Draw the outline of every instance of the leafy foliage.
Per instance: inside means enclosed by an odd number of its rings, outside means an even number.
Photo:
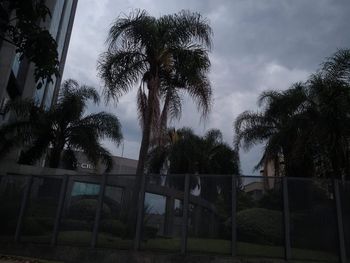
[[[282,245],[283,235],[283,227],[282,223],[283,221],[282,212],[278,211],[270,210],[262,208],[252,208],[241,211],[237,213],[237,227],[238,237],[240,241],[251,242],[263,244],[278,245]]]
[[[177,130],[170,128],[168,131],[166,144],[160,146],[156,146],[149,151],[148,166],[150,171],[158,174],[166,158],[170,161],[169,172],[175,174],[195,173],[200,174],[233,174],[238,173],[239,167],[238,157],[235,151],[223,142],[221,131],[214,129],[210,130],[202,137],[194,134],[192,130],[188,128],[184,128]]]
[[[220,131],[215,129],[209,131],[202,137],[195,135],[191,129],[183,128],[179,130],[169,129],[168,134],[168,140],[167,144],[153,148],[149,153],[148,165],[150,172],[155,173],[159,173],[161,168],[169,162],[167,169],[170,174],[196,174],[200,175],[211,174],[238,174],[239,170],[239,162],[237,153],[222,141],[222,135]],[[192,176],[190,181],[192,189],[199,185],[201,191],[201,195],[209,200],[216,200],[219,188],[225,195],[225,202],[229,198],[231,186],[231,177],[200,177],[200,181],[197,176]],[[176,178],[172,178],[173,182],[177,187],[182,187],[176,183],[184,184],[183,181],[176,182]]]
[[[100,140],[105,138],[119,144],[122,138],[121,130],[121,126],[117,117],[105,112],[95,113],[84,115],[88,100],[99,103],[99,96],[94,88],[86,86],[80,86],[75,80],[66,80],[63,85],[56,105],[49,110],[44,110],[36,106],[34,102],[30,100],[22,101],[11,101],[7,106],[6,110],[14,113],[16,120],[0,127],[0,133],[3,139],[0,143],[0,151],[3,155],[15,146],[26,146],[20,158],[20,163],[31,164],[38,160],[47,152],[49,159],[49,166],[55,168],[63,161],[69,167],[73,167],[76,162],[74,151],[83,151],[89,160],[95,165],[100,161],[105,164],[108,171],[112,166],[111,154],[101,145]]]
[[[72,219],[80,220],[93,221],[95,218],[96,212],[98,205],[98,200],[94,199],[83,199],[73,202],[69,209],[69,218]],[[105,204],[104,204],[102,208],[101,212],[104,217],[110,217],[111,215],[111,211],[109,207]]]
[[[52,81],[52,75],[58,76],[59,72],[59,65],[57,49],[57,43],[51,35],[48,30],[44,29],[40,24],[46,21],[47,18],[51,16],[50,11],[45,4],[45,0],[0,0],[0,39],[1,39],[12,44],[16,47],[16,53],[20,54],[21,61],[25,57],[36,65],[34,74],[36,81],[47,79],[48,81]]]
[[[116,236],[121,237],[125,237],[127,229],[125,224],[122,221],[114,219],[105,219],[100,221],[100,230],[104,232],[109,233]]]

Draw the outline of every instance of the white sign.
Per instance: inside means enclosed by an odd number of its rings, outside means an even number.
[[[80,166],[82,169],[94,169],[94,166],[92,164],[88,163],[81,163]]]

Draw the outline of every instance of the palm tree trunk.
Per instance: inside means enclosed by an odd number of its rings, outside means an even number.
[[[166,96],[164,103],[163,108],[161,115],[160,124],[161,132],[165,132],[167,128],[168,117],[168,113],[170,100],[171,99],[169,93]]]
[[[49,159],[49,167],[52,168],[58,168],[59,164],[60,164],[61,154],[63,148],[57,147],[56,147],[51,150],[51,151]]]
[[[142,134],[142,138],[141,145],[139,153],[139,158],[137,167],[136,174],[134,189],[132,195],[131,204],[128,217],[129,221],[129,234],[134,234],[134,227],[136,222],[137,210],[138,205],[139,196],[141,189],[141,185],[142,179],[145,175],[145,164],[148,152],[150,141],[151,132],[152,126],[153,110],[155,97],[157,95],[159,84],[158,78],[154,78],[149,81],[148,86],[149,91],[146,111],[146,115]]]
[[[159,84],[157,78],[156,78],[149,81],[149,91],[146,111],[146,115],[143,129],[141,145],[139,153],[139,157],[138,164],[136,172],[137,175],[141,175],[144,174],[144,169],[150,142],[151,131],[152,127],[153,111],[155,97],[157,96],[158,88]]]
[[[160,124],[157,136],[157,141],[158,146],[161,146],[165,144],[166,142],[166,138],[165,140],[167,129],[168,116],[169,98],[170,100],[169,96],[166,96],[165,101],[163,107],[160,118]]]

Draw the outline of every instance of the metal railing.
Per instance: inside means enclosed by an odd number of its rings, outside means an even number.
[[[183,254],[192,252],[255,256],[282,257],[286,259],[300,259],[325,260],[345,263],[350,252],[350,186],[349,182],[304,178],[221,175],[148,175],[143,177],[137,199],[138,204],[132,204],[135,182],[139,179],[134,175],[104,175],[98,176],[65,175],[59,176],[27,175],[6,175],[1,177],[0,186],[0,212],[7,215],[2,220],[0,228],[0,241],[7,241],[12,237],[15,242],[48,243],[54,246],[58,244],[83,245],[93,247],[112,247],[121,249],[177,251]],[[136,222],[130,223],[130,210],[137,213]],[[17,222],[11,233],[11,228],[3,224],[10,224],[11,220]],[[39,227],[46,226],[46,231]]]

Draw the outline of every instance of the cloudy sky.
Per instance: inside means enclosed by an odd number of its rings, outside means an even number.
[[[156,17],[177,12],[183,9],[199,12],[209,20],[214,32],[213,41],[213,49],[210,55],[212,66],[210,75],[214,97],[214,105],[207,122],[200,122],[200,117],[191,101],[185,100],[182,119],[172,125],[178,127],[192,127],[199,135],[211,128],[219,128],[223,133],[226,142],[231,145],[233,140],[233,121],[241,111],[257,109],[256,100],[261,91],[268,89],[286,89],[294,82],[306,80],[309,75],[317,70],[322,60],[340,48],[350,48],[350,0],[175,0],[79,0],[63,79],[72,78],[102,90],[102,83],[97,76],[96,67],[98,56],[107,48],[104,43],[109,27],[117,17],[126,15],[135,8],[144,9],[150,14]],[[124,141],[124,157],[137,159],[141,134],[137,119],[135,91],[123,96],[118,105],[100,106],[99,110],[103,109],[114,113],[119,117],[123,127]],[[241,169],[244,174],[252,174],[254,167],[261,155],[261,145],[246,153],[241,152]],[[120,155],[123,148],[107,144],[114,154]],[[97,110],[91,106],[90,111]]]

